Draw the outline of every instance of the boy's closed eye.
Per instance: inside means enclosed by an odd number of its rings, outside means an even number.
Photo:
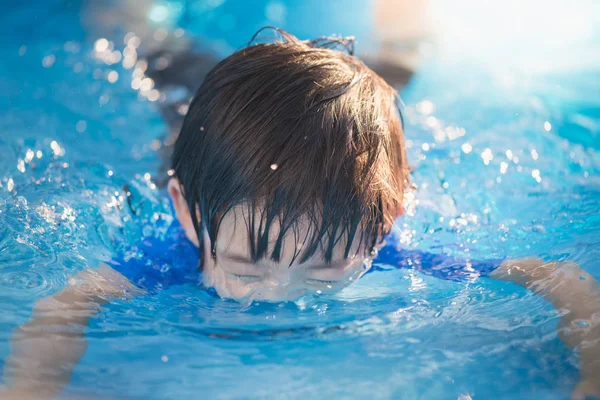
[[[227,272],[235,278],[248,283],[252,283],[260,281],[262,278],[262,276],[256,275],[237,274],[229,272]]]
[[[253,263],[245,262],[241,262],[241,260],[231,260],[226,256],[227,260],[222,267],[226,274],[233,278],[246,282],[251,283],[259,281],[263,278],[263,274],[259,267]]]
[[[253,263],[250,258],[240,254],[225,252],[221,257],[223,268],[227,275],[235,279],[248,283],[254,283],[263,280],[275,270],[283,268],[292,270],[287,279],[298,283],[302,283],[308,286],[322,288],[328,288],[338,286],[342,283],[347,272],[346,269],[349,265],[348,260],[342,260],[338,262],[328,263],[321,263],[309,265],[297,265],[291,267],[287,265],[275,265],[267,263]]]

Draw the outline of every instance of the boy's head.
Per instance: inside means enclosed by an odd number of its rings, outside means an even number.
[[[353,55],[333,49],[336,45],[349,47],[345,40],[301,41],[280,30],[283,39],[275,43],[253,45],[237,52],[220,62],[207,76],[191,103],[173,153],[174,177],[168,185],[178,217],[191,240],[201,246],[204,281],[224,297],[275,300],[293,299],[307,292],[339,290],[361,276],[368,268],[368,260],[402,210],[402,200],[409,173],[396,91]]]

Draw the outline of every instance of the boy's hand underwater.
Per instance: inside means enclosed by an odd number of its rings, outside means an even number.
[[[523,287],[530,289],[551,303],[557,310],[561,317],[558,327],[558,335],[565,345],[579,352],[580,370],[580,380],[573,391],[571,399],[600,398],[600,286],[594,277],[581,268],[576,262],[547,262],[534,258],[525,259],[505,261],[490,277],[501,280],[513,282]]]

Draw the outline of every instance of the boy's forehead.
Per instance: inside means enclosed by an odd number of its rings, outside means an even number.
[[[219,228],[216,244],[217,254],[232,254],[243,255],[250,258],[250,237],[251,217],[253,212],[255,232],[257,234],[264,211],[259,206],[252,210],[246,203],[234,207],[224,215]],[[293,229],[288,230],[283,238],[281,256],[282,262],[294,259],[297,251],[301,251],[303,242],[309,243],[315,231],[315,222],[307,215],[298,219],[297,224]],[[280,220],[275,218],[269,228],[269,255],[280,234]],[[347,242],[347,238],[342,238],[334,248],[332,259],[343,259],[344,252]],[[323,251],[318,251],[308,259],[321,261],[325,259]],[[354,240],[350,255],[359,251],[356,244],[358,240]]]

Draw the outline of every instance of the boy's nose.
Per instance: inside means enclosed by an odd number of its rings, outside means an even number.
[[[282,287],[288,286],[291,282],[291,272],[290,268],[281,267],[276,269],[270,270],[264,281],[266,286],[275,287],[284,286]]]
[[[299,278],[298,276],[299,272],[292,268],[284,267],[272,271],[263,279],[261,288],[257,293],[257,298],[269,301],[282,301],[300,297],[304,294],[305,290],[297,284]]]

